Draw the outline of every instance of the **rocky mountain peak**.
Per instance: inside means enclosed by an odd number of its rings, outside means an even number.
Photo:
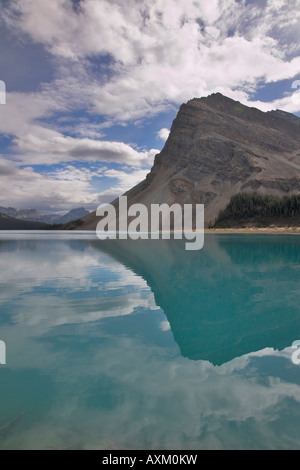
[[[291,114],[279,111],[265,113],[255,108],[250,108],[219,93],[216,93],[204,98],[195,98],[182,105],[172,125],[169,137],[162,151],[156,156],[154,165],[145,182],[127,193],[136,201],[148,203],[153,202],[182,203],[205,203],[206,225],[215,220],[219,212],[229,201],[231,196],[239,192],[255,192],[280,196],[300,192],[300,137],[299,126],[300,118]]]
[[[214,222],[220,211],[226,207],[233,195],[243,192],[280,196],[296,194],[300,193],[300,137],[299,126],[300,118],[284,111],[276,110],[269,112],[264,112],[253,107],[248,107],[220,93],[215,93],[206,97],[193,99],[182,105],[172,125],[170,134],[163,149],[155,158],[154,165],[145,180],[126,193],[129,204],[142,203],[146,205],[166,203],[170,205],[174,203],[184,204],[191,203],[201,203],[205,205],[205,222],[206,226]],[[86,219],[87,228],[96,228],[97,220],[94,213]]]

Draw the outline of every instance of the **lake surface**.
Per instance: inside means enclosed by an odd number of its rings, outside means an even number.
[[[300,366],[292,362],[292,343],[300,338],[300,237],[291,235],[241,235],[207,234],[203,250],[186,252],[184,240],[99,241],[93,233],[70,232],[66,233],[0,232],[0,339],[6,343],[6,365],[0,365],[0,449],[285,449],[300,449]]]

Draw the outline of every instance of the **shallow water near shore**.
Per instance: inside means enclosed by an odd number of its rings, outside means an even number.
[[[98,240],[93,232],[1,232],[0,237],[0,339],[6,343],[6,365],[0,365],[0,449],[300,449],[300,366],[292,362],[292,343],[300,338],[300,237],[293,235],[206,234],[204,248],[198,251],[185,251],[185,240]]]

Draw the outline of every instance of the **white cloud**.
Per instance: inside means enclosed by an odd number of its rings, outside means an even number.
[[[97,128],[94,124],[91,131],[89,124],[78,124],[79,134],[77,138],[64,135],[53,127],[59,127],[59,123],[50,127],[40,123],[41,118],[50,117],[54,112],[64,111],[68,101],[68,96],[64,96],[64,92],[60,90],[61,95],[57,102],[55,98],[58,94],[55,88],[35,93],[8,93],[7,105],[0,107],[0,134],[13,136],[14,149],[24,164],[49,164],[73,161],[97,161],[123,163],[135,166],[151,166],[153,162],[153,156],[160,151],[154,148],[149,151],[139,151],[127,144],[120,142],[104,140],[104,136],[101,132],[101,124]],[[76,96],[76,86],[73,92]],[[86,136],[92,133],[92,138]],[[81,137],[82,133],[85,137]]]
[[[253,3],[225,1],[204,2],[189,0],[182,2],[175,0],[154,0],[150,3],[133,0],[126,2],[102,0],[83,0],[77,13],[71,6],[71,2],[66,0],[53,0],[50,4],[41,0],[15,0],[14,5],[20,15],[14,19],[13,25],[22,32],[30,35],[34,41],[41,42],[48,49],[58,62],[62,76],[52,84],[58,97],[63,100],[68,93],[74,100],[76,95],[93,111],[121,121],[153,115],[168,108],[171,103],[179,104],[195,96],[206,96],[217,89],[230,90],[241,86],[246,94],[260,80],[267,82],[293,78],[299,71],[299,37],[292,37],[288,34],[292,25],[299,27],[300,17],[299,0],[278,2],[268,1],[266,7]],[[89,57],[110,56],[114,60],[107,65],[107,72],[97,77],[89,72]],[[73,69],[67,66],[71,59],[81,71],[79,75],[81,83],[74,78]],[[290,56],[292,49],[295,56]]]
[[[26,93],[10,92],[8,83],[7,105],[0,107],[0,133],[13,138],[15,159],[29,168],[18,171],[18,180],[12,178],[10,194],[16,202],[26,190],[25,181],[34,180],[33,194],[41,194],[44,201],[56,200],[60,207],[69,195],[68,180],[62,188],[62,180],[34,173],[32,167],[37,164],[52,164],[84,161],[126,164],[136,170],[150,167],[158,150],[139,150],[132,145],[105,137],[105,128],[117,123],[124,124],[133,119],[148,119],[162,112],[178,109],[179,105],[194,97],[200,97],[218,91],[245,104],[265,110],[279,108],[292,112],[300,112],[299,101],[292,99],[292,93],[272,102],[251,101],[252,93],[261,81],[266,84],[288,79],[292,80],[300,71],[300,0],[267,0],[264,7],[258,2],[234,2],[230,0],[204,2],[199,0],[154,0],[150,2],[137,0],[82,0],[76,9],[70,0],[14,0],[8,3],[2,2],[2,20],[26,47],[28,40],[42,45],[47,51],[55,69],[54,78],[34,92]],[[126,171],[116,176],[116,185],[101,192],[105,198],[137,182],[142,173]],[[78,200],[91,204],[96,197],[86,175],[73,173],[78,191]],[[3,173],[16,171],[16,164],[4,164]],[[157,135],[164,141],[167,136],[167,129],[161,129]],[[98,125],[89,121],[89,117],[96,117],[104,117]],[[74,123],[76,114],[82,116]],[[45,189],[53,191],[46,196]]]
[[[138,164],[122,169],[109,169],[105,166],[92,165],[87,168],[74,163],[67,163],[55,169],[51,168],[46,172],[41,173],[31,166],[18,167],[19,163],[0,156],[0,205],[5,206],[9,193],[9,205],[18,208],[26,208],[33,207],[42,212],[65,210],[83,206],[89,210],[96,210],[100,203],[108,203],[128,190],[144,179],[149,171],[149,167],[145,169],[139,168]],[[100,189],[108,185],[103,183],[104,179],[112,181],[109,189]],[[155,155],[150,152],[149,156],[153,159]],[[64,156],[64,161],[69,160]]]
[[[108,189],[99,193],[99,198],[104,202],[109,202],[113,200],[127,191],[142,181],[143,181],[149,171],[149,170],[138,169],[134,170],[119,170],[109,169],[104,172],[104,176],[113,180],[115,180],[114,184]]]
[[[59,209],[64,210],[84,206],[88,209],[95,210],[99,202],[98,197],[98,193],[92,185],[90,180],[98,173],[82,169],[68,167],[62,173],[61,170],[47,174],[39,173],[32,168],[28,166],[20,168],[13,162],[0,158],[0,167],[1,171],[0,176],[0,205],[5,206],[9,196],[9,204],[17,208],[26,208],[33,207],[41,211],[53,210],[55,212]]]
[[[170,130],[166,128],[162,128],[157,134],[157,135],[161,140],[166,141],[168,139],[170,132]]]
[[[22,155],[21,159],[28,160],[28,154],[37,155],[38,162],[46,164],[73,161],[93,161],[121,163],[136,166],[145,166],[149,167],[153,162],[153,156],[159,151],[154,149],[147,152],[139,152],[123,142],[116,142],[100,140],[94,140],[86,138],[75,138],[68,136],[64,136],[54,131],[48,129],[36,127],[34,133],[27,134],[15,139],[16,150]]]

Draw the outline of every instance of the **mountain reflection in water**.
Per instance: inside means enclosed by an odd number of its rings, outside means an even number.
[[[217,366],[242,355],[268,347],[281,350],[291,345],[296,336],[300,335],[299,299],[300,293],[300,239],[296,236],[265,236],[225,235],[206,235],[204,248],[197,252],[185,251],[184,242],[179,240],[126,240],[106,241],[100,244],[96,242],[94,246],[104,251],[145,279],[154,294],[156,303],[163,309],[171,327],[175,339],[183,356],[193,360],[207,360]]]
[[[192,252],[185,251],[185,240],[99,241],[94,233],[0,233],[0,337],[7,345],[7,366],[0,365],[0,449],[7,449],[243,449],[299,449],[300,395],[300,369],[292,360],[292,342],[300,338],[299,296],[300,266],[300,236],[206,235],[204,249]]]

